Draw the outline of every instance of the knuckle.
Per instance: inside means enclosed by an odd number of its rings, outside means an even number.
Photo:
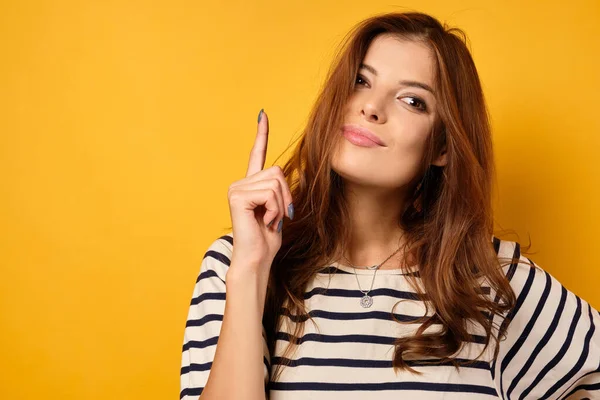
[[[280,181],[277,179],[271,179],[270,182],[271,188],[276,191],[279,191],[280,189]]]
[[[230,189],[228,192],[228,197],[230,202],[232,203],[236,203],[240,200],[241,196],[240,191],[236,189]]]
[[[271,189],[270,191],[269,189],[269,199],[274,201],[277,200],[277,196],[275,190]]]
[[[232,193],[236,190],[236,186],[235,183],[232,183],[228,188],[227,195],[228,193],[228,197],[231,196]]]
[[[283,176],[283,172],[282,168],[278,165],[275,165],[270,168],[270,169],[275,176]]]

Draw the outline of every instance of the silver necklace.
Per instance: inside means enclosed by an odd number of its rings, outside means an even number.
[[[356,280],[360,291],[364,296],[360,299],[360,304],[363,308],[367,308],[371,307],[373,303],[373,298],[367,294],[372,290],[375,277],[380,267],[393,256],[400,251],[401,247],[400,247],[387,258],[379,264],[374,265],[366,268],[370,270],[375,270],[372,280],[371,285],[369,290],[365,291],[362,290],[356,273],[356,268],[344,255],[343,257],[353,269]]]

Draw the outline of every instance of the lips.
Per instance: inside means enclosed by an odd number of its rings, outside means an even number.
[[[352,124],[344,125],[342,130],[345,137],[352,142],[358,145],[363,145],[369,147],[375,146],[379,146],[386,147],[385,143],[376,135],[372,132],[366,128],[356,125]]]

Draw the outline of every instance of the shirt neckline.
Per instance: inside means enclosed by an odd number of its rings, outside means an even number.
[[[339,269],[339,270],[353,274],[355,273],[358,275],[373,275],[375,271],[373,270],[367,270],[365,266],[357,266],[361,269],[355,269],[347,265],[334,261],[329,266]],[[414,265],[409,267],[404,268],[386,269],[381,269],[377,271],[377,275],[406,275],[419,271],[419,265]],[[494,236],[492,233],[491,237],[491,241],[494,242]]]

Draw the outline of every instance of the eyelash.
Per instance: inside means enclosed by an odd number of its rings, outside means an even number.
[[[408,97],[414,99],[417,101],[421,104],[422,104],[422,107],[417,107],[411,106],[414,108],[418,110],[423,112],[427,111],[427,107],[425,102],[421,99],[417,97],[411,96]],[[359,75],[358,75],[356,79],[355,84],[362,84],[357,82],[359,79],[364,81],[367,82],[365,78],[363,76]]]

